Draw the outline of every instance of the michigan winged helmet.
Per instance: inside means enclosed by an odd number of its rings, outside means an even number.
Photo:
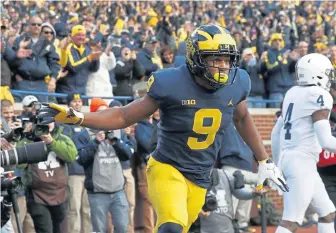
[[[186,42],[187,49],[186,56],[187,64],[192,74],[205,79],[213,89],[218,89],[226,85],[231,85],[234,81],[238,67],[239,57],[239,52],[236,47],[236,43],[233,37],[231,36],[229,31],[222,27],[217,25],[204,25],[194,30],[192,34],[188,38]],[[228,69],[209,65],[205,61],[206,56],[230,56],[230,68]],[[209,70],[210,66],[212,68],[217,68],[218,73],[212,74]]]

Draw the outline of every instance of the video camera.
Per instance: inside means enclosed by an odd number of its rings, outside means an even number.
[[[106,131],[105,134],[105,138],[109,140],[112,144],[117,141],[117,137],[114,135],[114,131],[112,130],[108,130],[110,131]]]
[[[32,112],[28,112],[25,116],[22,117],[22,127],[25,128],[26,126],[26,124],[31,123],[33,124],[32,129],[30,132],[27,132],[23,135],[27,138],[33,141],[43,135],[49,134],[49,126],[44,124],[41,124],[39,119],[35,116],[37,115],[33,115]],[[40,102],[36,102],[34,105],[35,108],[37,112],[41,109],[42,105]]]

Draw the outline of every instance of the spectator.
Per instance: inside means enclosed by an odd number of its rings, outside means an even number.
[[[68,164],[68,173],[69,171],[68,184],[69,195],[68,204],[68,209],[67,228],[69,233],[87,233],[92,232],[90,213],[90,209],[88,199],[87,192],[84,186],[85,177],[85,173],[83,168],[75,159],[74,163]],[[69,125],[64,125],[62,133],[70,137],[75,145],[79,157],[83,154],[87,155],[93,155],[95,152],[95,146],[91,143],[91,139],[89,133],[87,129],[76,125],[73,126]],[[77,111],[81,111],[83,104],[80,93],[73,93],[69,94],[67,100],[68,106],[73,108]]]
[[[151,73],[163,68],[162,62],[160,57],[157,54],[157,49],[159,45],[157,38],[155,36],[151,36],[148,40],[144,48],[140,50],[138,54],[137,55],[137,59],[141,65],[143,65],[145,69],[145,74],[147,78],[151,75]]]
[[[11,129],[21,127],[21,120],[16,117],[14,111],[14,106],[12,102],[8,100],[1,100],[1,107],[0,105],[1,111],[1,116],[6,122]]]
[[[240,66],[241,68],[246,70],[248,73],[250,77],[251,81],[251,89],[250,94],[247,100],[248,100],[248,107],[253,108],[264,108],[266,107],[264,103],[256,102],[252,102],[255,101],[264,100],[265,90],[264,81],[262,76],[259,72],[260,68],[260,64],[255,54],[254,53],[252,48],[246,48],[243,52],[242,57],[243,59]]]
[[[139,82],[139,81],[145,74],[144,68],[142,64],[140,63],[136,57],[135,51],[131,51],[128,47],[122,47],[121,52],[121,56],[118,60],[114,71],[115,77],[117,81],[117,86],[115,90],[115,95],[120,96],[133,96],[133,85]]]
[[[300,41],[298,45],[298,56],[299,56],[298,58],[302,57],[308,54],[308,43],[304,41]]]
[[[8,99],[9,100],[14,104],[14,99],[12,95],[9,90],[11,83],[12,73],[9,65],[8,62],[19,62],[19,59],[22,59],[27,57],[31,55],[32,51],[30,50],[24,49],[20,49],[16,52],[11,48],[8,42],[5,38],[1,37],[1,83],[0,96],[0,100],[4,99]]]
[[[76,148],[71,139],[61,133],[61,127],[55,126],[55,122],[48,125],[50,134],[40,135],[37,139],[45,142],[49,152],[47,161],[42,162],[35,164],[25,164],[17,166],[25,169],[24,181],[27,204],[27,208],[33,220],[36,232],[37,233],[60,233],[60,224],[66,216],[67,182],[67,176],[66,163],[74,161],[77,154]],[[27,139],[23,139],[18,144],[18,146],[31,142]]]
[[[174,57],[175,59],[174,51],[168,47],[166,47],[161,50],[161,59],[163,64],[163,68],[168,68],[173,67],[175,66],[174,59],[175,61]]]
[[[99,59],[102,53],[100,45],[94,45],[89,48],[89,46],[85,44],[85,40],[86,34],[85,28],[81,25],[77,25],[72,28],[71,34],[71,38],[73,42],[66,46],[66,50],[62,50],[62,59],[64,59],[61,63],[68,72],[66,76],[58,81],[56,87],[56,91],[60,93],[71,94],[69,93],[76,92],[81,94],[85,94],[88,77],[90,72],[97,72],[99,68]],[[64,99],[58,99],[58,102],[65,103]]]
[[[32,50],[33,52],[31,57],[24,58],[19,64],[14,65],[12,70],[15,74],[16,82],[16,87],[20,90],[48,92],[48,88],[45,82],[45,79],[48,75],[50,78],[49,82],[51,82],[49,86],[54,86],[53,82],[54,83],[59,75],[60,67],[58,63],[60,58],[52,42],[47,39],[40,36],[42,22],[39,17],[32,17],[30,21],[31,25],[30,31],[17,39],[13,48],[17,51],[21,48],[25,49],[27,48]],[[46,102],[48,97],[44,96],[40,96],[39,98],[41,102]],[[54,79],[52,82],[50,80]]]
[[[279,103],[274,103],[270,104],[270,107],[279,108],[280,104],[279,104],[283,99],[285,94],[294,84],[293,70],[288,69],[294,66],[291,64],[296,62],[291,56],[290,50],[284,50],[284,41],[282,35],[276,33],[271,36],[269,43],[271,47],[262,56],[261,73],[267,72],[267,89],[269,93],[269,99],[279,101]]]
[[[57,41],[58,43],[58,40],[56,40],[56,32],[53,26],[49,23],[43,23],[41,26],[41,36],[48,40],[49,41],[55,46],[55,50],[59,57],[61,56],[61,53],[59,49],[55,43]],[[46,82],[48,86],[48,92],[54,92],[56,87],[56,79],[49,78],[51,77],[49,76],[48,75],[45,79]],[[61,59],[61,57],[59,60],[59,64]],[[59,74],[58,76],[55,78],[59,78]]]
[[[107,232],[108,218],[108,212],[112,215],[115,233],[126,233],[128,229],[128,205],[126,196],[124,190],[124,186],[125,182],[120,161],[128,161],[132,153],[131,149],[120,139],[115,135],[113,131],[106,132],[100,131],[95,132],[95,138],[94,143],[97,149],[94,154],[79,155],[78,162],[85,168],[85,188],[87,188],[91,211],[92,227],[94,232]],[[108,108],[103,99],[95,99],[91,101],[90,110],[95,111],[100,111]]]
[[[96,95],[107,97],[112,97],[113,95],[113,90],[112,85],[110,81],[110,77],[109,72],[113,70],[115,68],[116,64],[116,59],[113,52],[111,52],[112,48],[112,44],[107,44],[105,50],[100,57],[99,62],[100,60],[100,65],[98,71],[96,72],[89,73],[87,85],[86,83],[86,95],[91,96],[98,96]]]

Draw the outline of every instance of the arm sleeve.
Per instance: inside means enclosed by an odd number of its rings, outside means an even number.
[[[52,45],[51,44],[51,49],[50,53],[48,53],[47,59],[47,63],[51,71],[51,77],[56,78],[60,75],[59,74],[61,67],[59,64],[60,58],[56,51],[55,47]]]
[[[224,171],[225,175],[226,173],[227,178],[229,181],[230,186],[232,193],[237,199],[244,200],[248,200],[253,198],[254,196],[252,192],[245,188],[239,189],[235,189],[234,186],[234,177],[231,173]]]
[[[336,153],[336,138],[332,136],[330,124],[328,120],[320,120],[316,122],[315,122],[313,126],[314,126],[315,133],[322,148],[326,150],[331,152]]]
[[[279,159],[280,151],[280,133],[281,129],[283,126],[284,122],[282,116],[280,116],[277,121],[274,127],[273,128],[271,135],[271,141],[272,157],[274,161],[275,164],[277,164]]]
[[[102,56],[104,55],[106,60],[106,67],[108,70],[109,71],[113,70],[115,68],[116,64],[116,60],[115,56],[113,52],[111,52],[110,51],[109,56],[105,55],[106,54],[102,54]]]
[[[115,150],[118,157],[121,161],[125,161],[130,160],[131,156],[132,157],[134,150],[131,148],[123,141],[119,139],[118,138],[116,142],[113,146],[113,147]]]
[[[7,40],[6,40],[5,44],[6,43],[4,55],[5,60],[9,61],[13,61],[17,58],[16,55],[16,51],[13,50],[10,46]]]
[[[73,162],[76,158],[77,154],[77,150],[75,145],[70,138],[62,134],[59,134],[53,141],[50,145],[51,150],[54,151],[59,158],[66,162]]]
[[[162,107],[161,105],[164,103],[164,99],[166,96],[167,95],[166,90],[164,87],[165,85],[162,84],[162,80],[156,77],[153,72],[153,74],[150,77],[147,82],[147,95],[148,95],[156,100],[158,104]]]
[[[98,144],[93,141],[90,141],[89,145],[86,147],[78,150],[78,153],[77,162],[84,167],[86,167],[91,164],[93,163],[94,157],[96,152],[98,148]]]

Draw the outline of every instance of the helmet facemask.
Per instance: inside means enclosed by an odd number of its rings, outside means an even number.
[[[234,55],[223,53],[213,54],[215,53],[207,53],[201,52],[199,55],[199,60],[200,62],[199,67],[203,69],[204,70],[203,77],[208,81],[209,85],[215,89],[218,89],[226,85],[230,85],[234,83],[237,70],[238,70],[238,64],[237,64],[239,59],[238,55]],[[227,68],[218,66],[217,62],[218,57],[222,57],[225,56],[229,57],[229,67]],[[212,73],[210,69],[217,69],[217,70],[213,75]],[[211,56],[210,61],[210,65],[207,61]]]

